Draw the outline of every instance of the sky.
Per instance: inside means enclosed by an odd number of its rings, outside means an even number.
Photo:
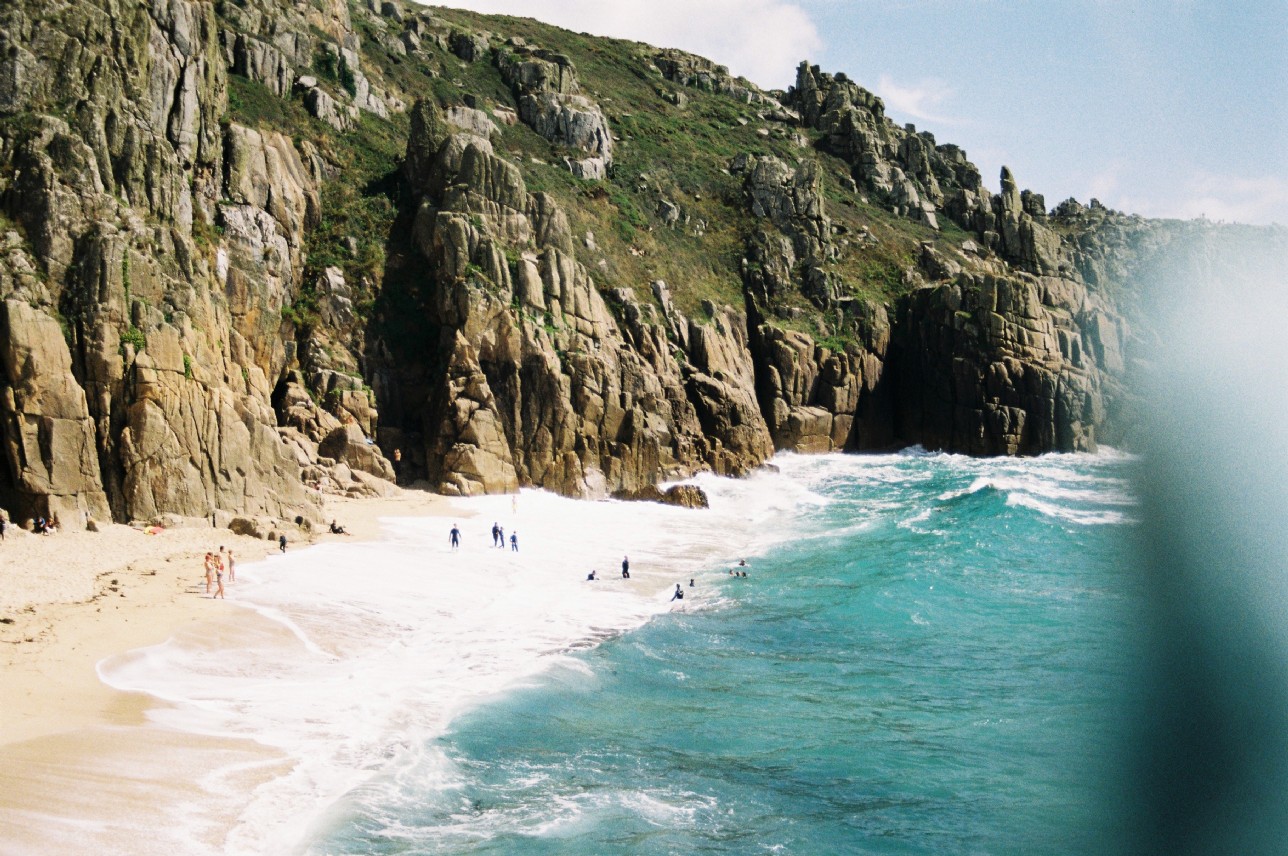
[[[527,16],[578,31],[682,48],[715,60],[765,88],[787,88],[802,58],[831,72],[840,72],[883,97],[891,119],[933,132],[938,142],[961,145],[995,191],[1001,166],[1010,166],[1020,185],[1044,194],[1049,208],[1071,196],[1086,204],[1093,196],[1112,208],[1153,217],[1288,224],[1288,0],[771,0],[457,0],[449,5],[485,12]]]

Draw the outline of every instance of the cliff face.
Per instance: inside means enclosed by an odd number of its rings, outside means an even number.
[[[846,79],[803,64],[789,93],[765,93],[697,56],[574,35],[535,23],[369,0],[170,0],[139,5],[106,0],[16,1],[0,14],[0,505],[18,517],[147,519],[162,513],[317,517],[317,490],[357,494],[383,491],[397,448],[406,477],[464,496],[536,485],[572,495],[638,494],[658,481],[703,469],[743,474],[780,448],[809,452],[916,444],[983,455],[1093,449],[1099,437],[1127,432],[1132,400],[1123,383],[1137,330],[1130,281],[1193,230],[1066,203],[1052,213],[1005,170],[993,195],[960,149],[886,119],[880,100]]]

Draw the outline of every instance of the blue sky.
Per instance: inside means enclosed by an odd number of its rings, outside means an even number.
[[[1194,0],[1068,0],[1042,3],[1017,0],[503,0],[460,0],[457,7],[535,17],[572,29],[684,48],[712,58],[765,87],[787,87],[801,58],[845,74],[885,98],[889,115],[963,147],[994,189],[1001,165],[1010,165],[1021,185],[1044,194],[1050,207],[1070,195],[1084,202],[1095,196],[1110,207],[1151,216],[1288,224],[1288,0],[1205,2]]]

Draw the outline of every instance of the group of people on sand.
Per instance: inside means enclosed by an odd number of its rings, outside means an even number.
[[[59,528],[56,516],[48,519],[43,516],[39,516],[34,519],[27,521],[33,534],[47,535],[56,534]],[[13,524],[4,510],[0,508],[0,541],[6,540],[6,533],[9,527]]]
[[[494,522],[492,529],[493,547],[501,549],[505,549],[507,543],[504,528],[500,526],[498,522]],[[509,537],[509,544],[512,551],[517,553],[518,549],[517,531],[512,531]]]
[[[225,568],[227,571],[229,583],[235,582],[235,560],[232,551],[220,545],[218,553],[206,552],[204,565],[206,594],[212,598],[225,598],[224,580]]]
[[[519,552],[517,531],[511,532],[507,541],[504,529],[498,522],[494,522],[491,532],[492,536],[492,544],[493,548],[505,549],[507,542],[512,552]],[[462,534],[458,525],[454,523],[449,533],[449,547],[454,552],[460,548]]]

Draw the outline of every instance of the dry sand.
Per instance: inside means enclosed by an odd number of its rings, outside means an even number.
[[[37,536],[9,529],[0,553],[0,853],[35,852],[31,847],[60,849],[60,841],[43,834],[30,837],[32,823],[58,830],[41,819],[61,817],[85,829],[116,826],[123,852],[148,852],[129,827],[119,827],[120,812],[134,787],[140,801],[153,800],[158,792],[189,787],[203,768],[226,764],[231,752],[243,761],[250,780],[279,774],[282,758],[248,740],[194,741],[190,768],[151,770],[141,761],[176,736],[145,726],[145,711],[161,702],[146,696],[114,690],[99,681],[95,665],[109,656],[165,641],[179,628],[207,622],[214,632],[237,621],[253,620],[254,612],[230,608],[205,594],[203,556],[225,545],[242,565],[278,550],[274,543],[211,528],[181,528],[148,534],[120,524],[100,531]],[[417,491],[400,491],[395,497],[376,499],[326,498],[325,518],[338,520],[351,535],[315,534],[311,541],[375,539],[380,533],[380,517],[462,515],[441,497]],[[217,824],[203,834],[207,848],[221,851],[222,831]],[[233,798],[221,812],[231,825],[240,802]],[[108,781],[117,798],[104,802],[100,788]],[[287,549],[304,549],[307,538],[293,538]],[[237,599],[236,583],[226,584],[227,600]],[[92,838],[114,849],[102,835]]]

